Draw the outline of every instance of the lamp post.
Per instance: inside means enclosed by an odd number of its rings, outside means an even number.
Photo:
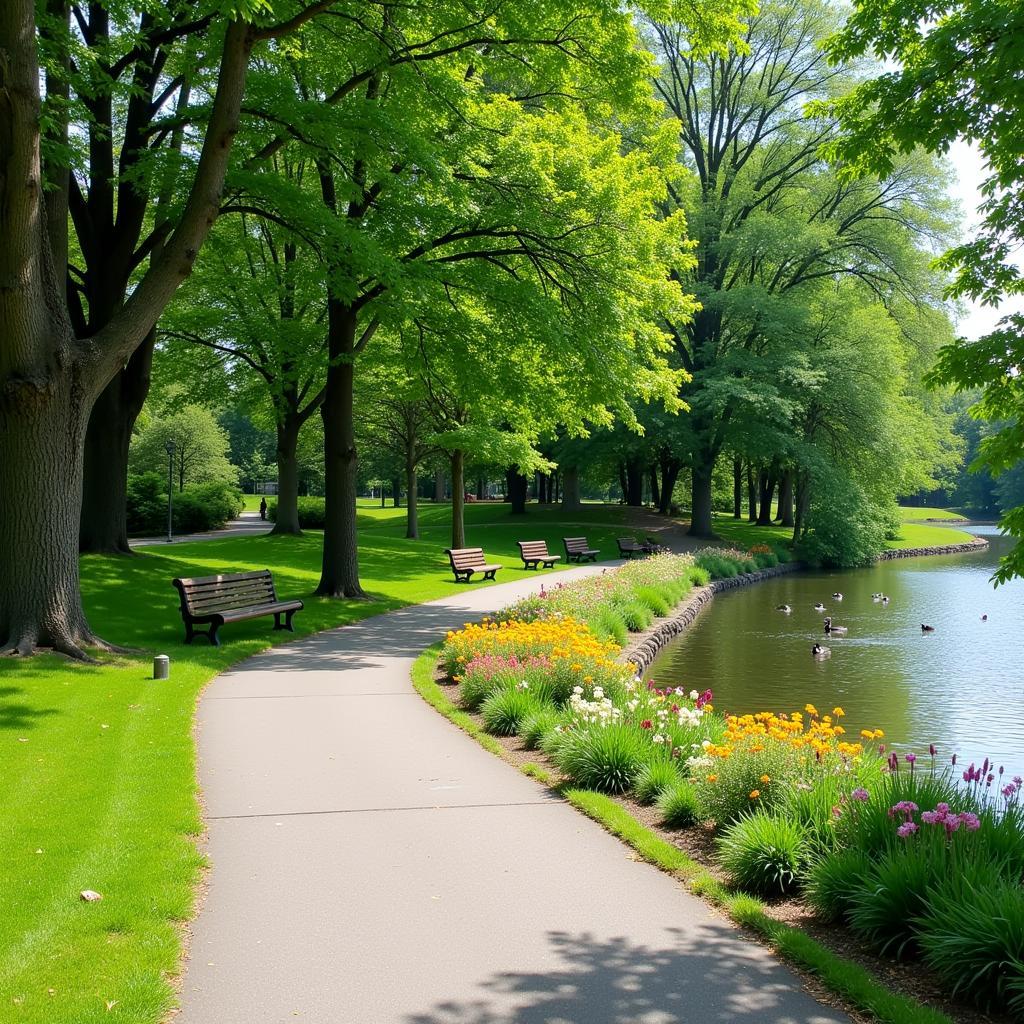
[[[168,456],[168,502],[167,525],[167,542],[171,543],[173,539],[173,466],[175,450],[176,446],[174,440],[168,440],[165,445]]]

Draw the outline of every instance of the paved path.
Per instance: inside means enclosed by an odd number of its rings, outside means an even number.
[[[177,1024],[588,1024],[837,1024],[849,1018],[814,1001],[791,972],[657,869],[634,861],[628,849],[579,813],[473,742],[424,703],[411,687],[408,670],[416,656],[446,630],[537,587],[536,580],[467,590],[455,597],[398,611],[272,649],[215,679],[198,710],[200,773],[209,826],[210,889],[194,929]],[[544,576],[545,583],[594,569]]]
[[[196,541],[217,540],[229,537],[262,535],[270,532],[273,527],[271,522],[261,520],[258,512],[242,512],[239,518],[228,522],[223,528],[212,531],[174,536],[173,543],[180,543]],[[156,537],[129,539],[129,546],[133,548],[150,545],[167,544],[166,535]]]

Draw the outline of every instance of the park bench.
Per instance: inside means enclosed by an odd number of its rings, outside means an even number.
[[[525,569],[538,569],[542,565],[546,568],[553,568],[555,562],[561,560],[561,556],[550,554],[547,548],[546,541],[517,541]]]
[[[468,582],[474,573],[479,572],[483,573],[484,580],[495,579],[495,572],[503,567],[498,564],[486,564],[482,548],[462,548],[460,549],[446,549],[456,581],[464,581]]]
[[[599,550],[590,548],[585,537],[567,537],[562,539],[566,549],[567,561],[572,562],[581,563],[585,560],[596,561]]]
[[[638,542],[635,538],[629,537],[620,537],[616,539],[620,556],[631,559],[634,555],[644,555],[649,553],[648,548]]]
[[[648,553],[656,554],[669,552],[669,547],[663,544],[655,537],[647,535],[644,542],[644,546]]]
[[[278,601],[270,569],[248,572],[224,574],[206,577],[173,579],[173,584],[179,592],[181,613],[186,629],[185,643],[191,643],[195,635],[206,635],[213,645],[219,646],[218,630],[223,624],[271,615],[275,618],[274,629],[286,629],[293,632],[292,616],[304,607],[301,600]],[[196,624],[209,626],[209,629],[195,629]]]

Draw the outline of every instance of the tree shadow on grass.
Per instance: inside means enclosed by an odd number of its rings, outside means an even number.
[[[836,1024],[850,1020],[845,1014],[817,1003],[787,969],[723,922],[711,920],[683,929],[669,929],[660,949],[634,943],[625,938],[597,939],[590,934],[548,933],[553,964],[550,970],[524,972],[506,971],[481,982],[482,997],[464,1001],[443,1001],[430,1010],[405,1016],[405,1024],[721,1024],[738,1021],[753,1024]]]
[[[10,686],[0,687],[0,729],[24,731],[25,729],[34,727],[39,719],[50,717],[59,713],[57,708],[38,708],[26,703],[13,701],[9,699],[25,692],[20,688]]]

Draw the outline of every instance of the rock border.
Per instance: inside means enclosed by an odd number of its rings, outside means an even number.
[[[876,557],[876,562],[922,556],[963,553],[975,551],[988,547],[989,543],[985,538],[977,537],[973,541],[954,544],[919,548],[901,549],[889,549],[882,552]]]
[[[711,581],[708,585],[696,588],[689,598],[674,610],[670,617],[658,620],[646,631],[631,638],[631,642],[618,657],[620,661],[633,663],[641,674],[651,665],[663,647],[690,626],[706,605],[712,601],[717,593],[749,585],[777,576],[801,570],[805,567],[802,562],[789,562],[754,572],[740,574],[735,577]]]

